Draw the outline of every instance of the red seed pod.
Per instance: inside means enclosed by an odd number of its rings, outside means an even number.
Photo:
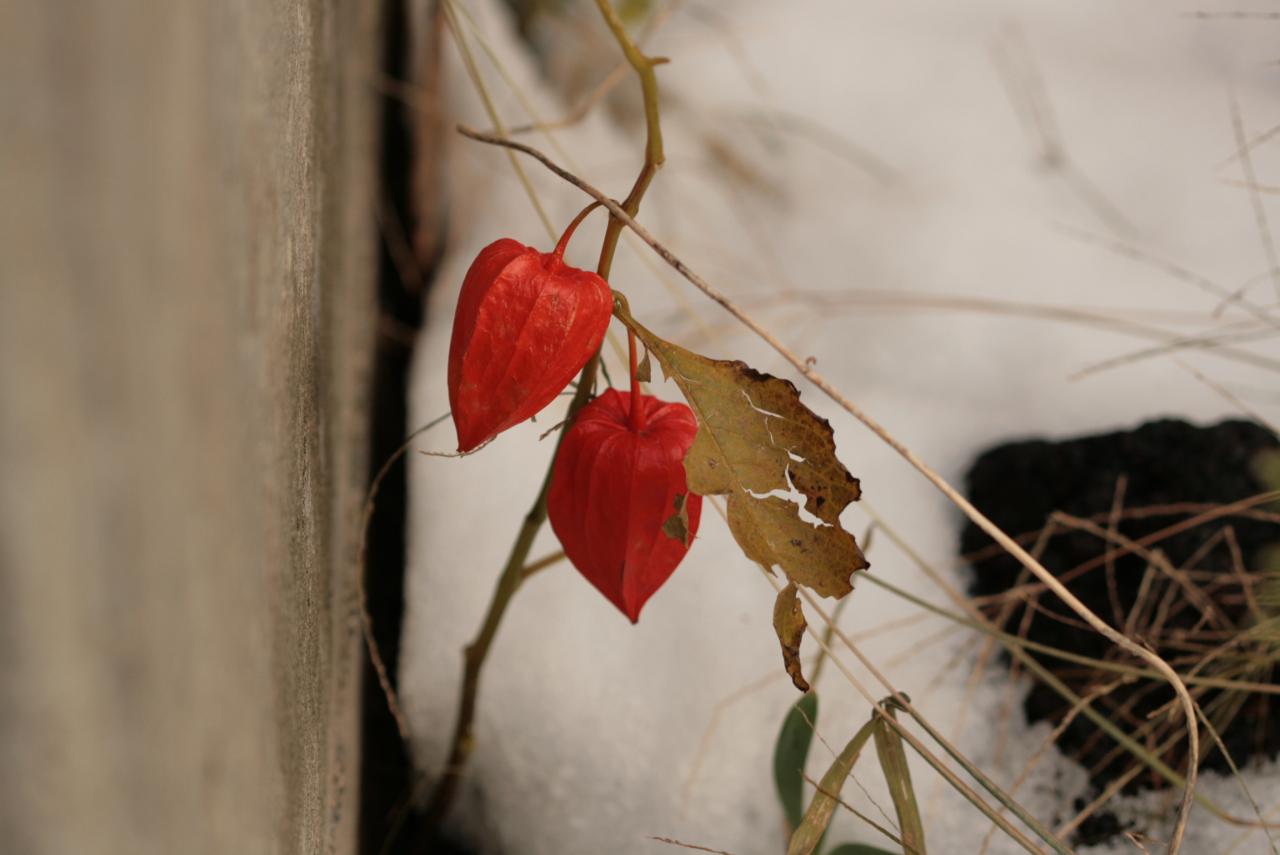
[[[500,239],[481,251],[466,274],[455,314],[448,364],[448,384],[450,403],[461,452],[471,451],[499,433],[534,416],[561,392],[600,347],[612,313],[612,293],[607,283],[596,274],[563,263],[564,248],[579,220],[574,220],[552,253],[542,253],[511,239]]]
[[[691,410],[683,404],[663,402],[649,395],[623,395],[611,388],[583,408],[565,435],[556,458],[548,498],[549,520],[571,563],[634,623],[648,598],[669,578],[688,550],[700,521],[701,497],[688,492],[683,461],[698,428]],[[665,524],[677,513],[684,513],[683,526]],[[638,401],[637,417],[632,419],[632,405]]]

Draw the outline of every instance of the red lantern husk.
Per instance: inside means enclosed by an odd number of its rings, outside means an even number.
[[[571,225],[553,253],[542,253],[511,239],[499,239],[480,252],[465,277],[455,314],[448,366],[449,397],[460,452],[471,451],[499,433],[534,416],[561,393],[599,347],[609,325],[613,296],[607,283],[596,274],[564,264],[562,251],[573,229]]]
[[[548,499],[549,520],[570,561],[599,591],[635,623],[645,602],[671,575],[686,553],[699,525],[702,497],[688,492],[683,461],[697,430],[695,417],[685,404],[663,402],[649,395],[624,396],[611,388],[583,408],[566,434],[556,457]],[[678,510],[678,501],[683,504],[685,539],[673,538],[663,526]],[[632,402],[640,401],[636,419],[632,420]]]

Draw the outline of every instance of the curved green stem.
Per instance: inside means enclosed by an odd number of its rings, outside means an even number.
[[[644,164],[630,192],[621,206],[632,218],[638,213],[641,200],[653,178],[665,161],[660,122],[659,96],[654,68],[659,62],[644,55],[627,34],[624,26],[608,0],[596,0],[596,4],[629,63],[638,75],[642,90],[647,132]],[[606,232],[600,262],[606,269],[611,268],[613,257],[624,223],[615,216],[611,216]]]
[[[588,205],[576,215],[562,233],[552,253],[556,258],[562,261],[567,246],[578,226],[595,208],[600,206],[601,202],[595,201]]]
[[[506,609],[525,578],[525,567],[531,547],[547,516],[547,498],[555,457],[554,453],[535,502],[525,517],[503,571],[497,583],[479,632],[463,650],[464,668],[453,735],[447,763],[427,804],[426,825],[429,832],[437,829],[451,809],[474,745],[474,721],[482,670]],[[620,207],[631,217],[638,212],[641,200],[664,158],[659,118],[658,92],[653,68],[657,61],[645,57],[630,39],[608,0],[595,0],[627,59],[639,75],[644,97],[647,132],[645,161],[629,194]],[[568,427],[578,412],[591,398],[601,357],[598,352],[584,366],[564,423]],[[611,214],[595,272],[604,279],[608,279],[624,223]],[[555,447],[557,451],[564,436],[563,427]]]
[[[638,378],[636,337],[633,330],[628,329],[629,360],[630,374],[630,407],[629,420],[632,430],[638,432],[644,428],[645,420],[640,384]]]

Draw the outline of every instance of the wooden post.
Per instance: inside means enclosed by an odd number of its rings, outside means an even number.
[[[367,384],[375,323],[375,203],[377,104],[369,77],[378,66],[378,3],[367,0],[84,0],[19,0],[0,4],[0,686],[0,849],[16,853],[347,853],[354,850],[360,649],[351,617],[356,529],[366,473]]]

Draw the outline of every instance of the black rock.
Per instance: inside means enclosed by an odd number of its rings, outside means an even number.
[[[1122,507],[1130,512],[1118,521],[1117,533],[1138,542],[1213,507],[1246,499],[1268,489],[1254,476],[1253,465],[1258,453],[1278,446],[1275,434],[1252,422],[1230,421],[1202,428],[1177,420],[1159,420],[1131,430],[1056,442],[1034,440],[1005,444],[981,454],[967,475],[968,495],[977,507],[1030,548],[1055,511],[1094,521],[1105,530],[1120,480],[1125,479]],[[1197,570],[1197,586],[1213,601],[1222,618],[1239,628],[1254,621],[1236,575],[1230,539],[1222,530],[1229,525],[1246,569],[1255,569],[1261,550],[1280,541],[1274,504],[1192,525],[1149,543],[1174,566]],[[1067,587],[1106,621],[1123,626],[1137,602],[1148,560],[1129,551],[1114,558],[1110,583],[1104,557],[1109,544],[1096,533],[1056,526],[1040,557],[1045,567],[1060,577],[1077,570]],[[1180,671],[1190,668],[1189,656],[1231,635],[1224,625],[1205,624],[1202,613],[1165,574],[1155,574],[1134,628],[1168,660],[1181,660]],[[1238,702],[1240,708],[1221,732],[1235,762],[1242,765],[1251,757],[1274,757],[1280,749],[1280,697],[1237,693],[1231,700],[1209,690],[1199,700],[1206,709]],[[1044,610],[1030,616],[1028,639],[1095,658],[1134,662],[1085,625],[1055,596],[1043,593],[1037,601]],[[1078,716],[1059,739],[1060,749],[1084,764],[1099,789],[1132,766],[1132,758],[1084,716]],[[970,594],[978,597],[1002,593],[1018,583],[1024,569],[971,523],[962,533],[961,549],[973,569]],[[1120,687],[1098,702],[1095,707],[1130,732],[1174,696],[1167,685],[1144,680]],[[1113,674],[1090,670],[1042,654],[1036,658],[1080,694],[1115,678]],[[1059,722],[1069,707],[1053,690],[1037,681],[1023,708],[1028,721]],[[1126,792],[1163,783],[1146,771],[1126,784]],[[1201,767],[1227,771],[1226,759],[1215,749]],[[1026,605],[1016,605],[1005,627],[1018,633]],[[1158,602],[1172,586],[1166,620],[1153,622]],[[1248,679],[1274,683],[1275,670],[1268,665]],[[1175,768],[1186,762],[1179,746],[1163,756]],[[999,607],[985,609],[994,618]]]

